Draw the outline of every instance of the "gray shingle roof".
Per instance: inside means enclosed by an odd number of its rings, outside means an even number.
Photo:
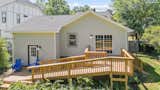
[[[62,27],[71,22],[79,18],[79,17],[84,15],[85,14],[87,13],[78,13],[80,14],[72,15],[65,15],[49,16],[43,16],[33,17],[28,20],[27,21],[20,24],[16,26],[9,30],[10,31],[15,33],[18,32],[58,32],[60,31]],[[126,30],[128,31],[126,32],[132,32],[133,30],[129,28],[123,26],[118,23],[115,22],[111,20],[107,20],[110,21],[112,23],[117,25],[125,29]],[[103,17],[102,15],[101,17]]]
[[[34,17],[28,20],[27,21],[20,24],[16,26],[11,29],[12,32],[58,32],[61,28],[61,27],[67,23],[75,17],[76,16],[70,15],[60,15],[56,16],[42,16]]]

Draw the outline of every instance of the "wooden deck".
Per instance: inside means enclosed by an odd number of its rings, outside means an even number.
[[[81,56],[77,56],[59,59],[57,60],[50,60],[46,61],[46,60],[41,62],[42,65],[38,66],[36,66],[28,67],[29,70],[32,70],[32,81],[34,81],[38,79],[57,79],[64,78],[68,79],[71,78],[75,78],[79,76],[94,76],[109,75],[111,80],[110,79],[111,88],[113,87],[113,83],[114,81],[118,81],[125,82],[126,88],[126,90],[127,90],[128,78],[128,76],[132,76],[134,71],[133,64],[135,58],[129,53],[126,50],[122,49],[121,54],[120,56],[107,56],[107,53],[105,52],[101,52],[91,51],[85,50],[85,54]],[[114,78],[114,75],[122,75],[126,77],[124,78]]]
[[[139,62],[134,65],[135,61],[137,61],[131,54],[126,51],[127,50],[122,49],[121,54],[122,55],[116,56],[107,56],[107,53],[105,52],[88,51],[88,48],[85,52],[84,55],[79,56],[75,56],[64,58],[59,59],[55,60],[43,60],[39,63],[42,65],[36,66],[27,67],[28,70],[31,70],[31,72],[27,71],[27,74],[23,75],[25,73],[17,74],[16,72],[14,76],[14,74],[5,78],[4,80],[7,82],[27,81],[33,81],[33,82],[40,79],[64,79],[75,78],[79,76],[95,76],[108,75],[110,76],[110,80],[111,90],[113,87],[113,82],[117,81],[124,82],[125,82],[126,88],[126,90],[127,90],[128,78],[128,76],[132,76],[134,72],[134,66],[138,67]],[[115,75],[124,76],[123,78],[116,78],[114,77]],[[16,79],[16,80],[14,79],[15,77]]]
[[[67,62],[58,63],[43,65],[31,67],[28,68],[31,69],[32,69],[32,74],[34,74],[32,78],[35,79],[39,79],[50,78],[48,79],[55,78],[53,79],[60,78],[71,78],[81,76],[91,76],[104,75],[112,73],[112,74],[117,75],[123,75],[128,74],[126,75],[131,75],[133,74],[133,70],[131,66],[131,64],[132,60],[129,59],[125,60],[120,57],[116,57],[116,59],[113,59],[113,57],[103,57],[105,58],[101,58],[91,59],[83,60]],[[125,68],[125,63],[127,63],[127,65]]]

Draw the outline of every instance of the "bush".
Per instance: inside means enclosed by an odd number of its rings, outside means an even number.
[[[63,82],[64,81],[58,80],[53,83],[49,82],[51,81],[46,80],[44,81],[39,81],[34,84],[35,85],[30,85],[24,84],[20,82],[18,82],[11,84],[11,85],[8,90],[68,90],[66,86],[65,88],[65,85],[59,83]]]
[[[99,81],[97,84],[97,81],[93,81],[93,79],[91,78],[82,77],[78,77],[78,78],[71,80],[67,81],[69,82],[67,83],[66,84],[64,80],[57,80],[53,82],[49,81],[50,80],[39,81],[34,84],[35,85],[27,85],[20,82],[15,83],[11,84],[11,85],[8,90],[109,90],[109,88],[107,86],[108,83],[102,82],[100,83]],[[70,85],[71,84],[73,85]]]
[[[7,49],[6,44],[7,44],[5,40],[5,39],[0,38],[0,71],[2,71],[2,72],[7,68],[9,67],[9,60],[10,56]]]
[[[78,78],[71,80],[73,79],[69,79],[67,84],[65,81],[66,80],[61,80],[51,81],[47,80],[41,81],[36,82],[34,85],[27,85],[20,82],[15,83],[11,84],[11,85],[8,90],[110,90],[109,86],[110,84],[109,85],[109,80],[104,79],[102,80],[95,80],[92,78],[82,77],[78,77]],[[117,82],[115,83],[114,81],[114,90],[124,90],[125,86],[124,87],[124,83],[120,82]]]
[[[154,53],[156,51],[153,45],[149,44],[141,43],[140,46],[140,51],[146,53]]]
[[[144,35],[143,33],[142,39],[144,40],[149,44],[153,45],[158,52],[160,52],[160,26],[150,26],[152,27],[147,27],[149,28],[145,29]]]

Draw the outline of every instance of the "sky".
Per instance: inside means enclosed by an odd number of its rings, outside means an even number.
[[[76,6],[79,6],[88,5],[92,8],[96,8],[97,11],[105,11],[107,9],[111,8],[111,3],[112,5],[111,0],[66,0],[68,3],[71,9]],[[32,0],[30,1],[34,2],[37,0]]]

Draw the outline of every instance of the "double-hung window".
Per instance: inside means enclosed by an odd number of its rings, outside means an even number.
[[[71,47],[69,46],[73,47],[71,46],[77,46],[77,35],[73,33],[69,33],[71,34],[68,34],[68,46]]]
[[[17,24],[20,24],[21,20],[20,14],[17,14]]]
[[[4,12],[3,10],[2,15],[2,23],[6,23],[7,21],[7,12]]]

